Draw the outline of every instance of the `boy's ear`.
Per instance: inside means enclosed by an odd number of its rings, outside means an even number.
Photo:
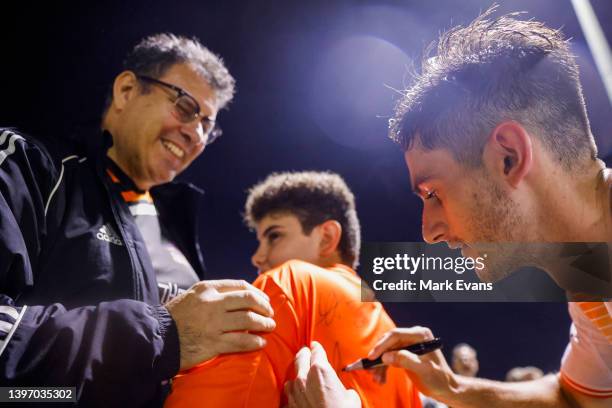
[[[337,221],[333,220],[328,220],[317,227],[320,229],[321,234],[320,249],[320,253],[321,257],[327,257],[331,256],[334,252],[338,250],[339,245],[342,233],[342,228],[341,224]]]

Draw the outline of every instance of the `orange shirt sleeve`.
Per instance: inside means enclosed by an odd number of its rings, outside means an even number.
[[[228,407],[274,407],[279,406],[279,401],[275,393],[269,391],[277,388],[269,365],[261,351],[249,353],[226,355],[214,359],[189,370],[183,372],[173,379],[172,391],[165,403],[165,407],[191,407],[195,406]]]
[[[291,297],[284,293],[277,283],[267,275],[261,275],[254,284],[265,292],[270,298],[271,305],[275,312],[276,329],[273,333],[265,334],[267,345],[263,350],[246,353],[234,353],[221,356],[179,374],[173,381],[172,390],[165,404],[165,408],[191,407],[201,402],[202,406],[221,407],[278,407],[287,402],[284,398],[284,380],[293,370],[294,355],[301,346],[299,342],[299,318],[291,301]]]

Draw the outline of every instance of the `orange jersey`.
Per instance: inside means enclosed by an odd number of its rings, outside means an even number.
[[[612,398],[612,302],[569,302],[569,311],[573,322],[570,333],[570,341],[563,356],[560,373],[560,378],[566,387],[570,388],[579,393],[596,398]]]
[[[293,362],[295,355],[300,348],[316,340],[325,348],[330,362],[346,387],[356,390],[361,398],[363,407],[421,407],[418,391],[402,369],[388,368],[386,385],[377,384],[368,371],[341,372],[343,367],[361,358],[365,357],[382,335],[396,327],[379,302],[361,302],[361,280],[353,270],[343,265],[325,269],[300,261],[290,261],[263,274],[253,284],[268,295],[275,314],[276,328],[273,333],[263,334],[268,343],[264,349],[254,352],[229,354],[218,357],[180,374],[174,379],[172,389],[164,407],[169,408],[201,405],[213,407],[278,407],[287,403],[283,388],[285,382],[295,378]]]

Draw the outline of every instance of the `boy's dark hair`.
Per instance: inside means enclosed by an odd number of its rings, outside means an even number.
[[[493,19],[489,18],[497,6],[493,6],[466,27],[458,26],[445,33],[426,49],[420,73],[415,74],[413,83],[403,94],[396,107],[394,116],[390,121],[390,137],[406,150],[410,149],[416,137],[426,149],[447,148],[456,160],[473,168],[481,166],[483,148],[487,137],[497,124],[505,120],[515,120],[540,141],[555,160],[567,171],[582,166],[587,159],[595,159],[597,151],[590,129],[578,74],[578,67],[560,31],[549,28],[535,20],[516,20],[517,12]]]
[[[271,214],[288,213],[296,216],[299,220],[304,234],[310,234],[313,228],[329,220],[336,220],[342,226],[342,233],[338,248],[341,258],[347,265],[355,267],[358,261],[360,245],[360,226],[355,207],[354,196],[342,178],[337,174],[326,172],[303,171],[297,172],[273,173],[264,180],[249,189],[245,206],[244,219],[246,224],[252,229],[266,216]]]

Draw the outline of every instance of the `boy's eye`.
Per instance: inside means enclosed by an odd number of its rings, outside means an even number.
[[[430,200],[428,199],[434,198],[438,199],[438,197],[435,190],[430,190],[432,191],[426,191],[425,198],[425,200]]]
[[[270,243],[274,241],[281,236],[280,235],[280,234],[276,232],[272,232],[268,234],[267,239],[268,237],[268,242],[270,242]]]

